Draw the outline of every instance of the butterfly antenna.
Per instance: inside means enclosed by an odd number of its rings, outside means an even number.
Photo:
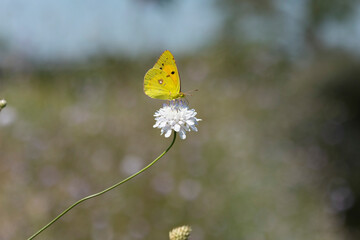
[[[192,96],[192,94],[190,93],[195,92],[200,90],[196,89],[195,90],[191,90],[184,93],[184,95]]]

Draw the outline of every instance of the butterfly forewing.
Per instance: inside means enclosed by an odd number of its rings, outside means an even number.
[[[164,51],[155,64],[153,68],[157,68],[164,71],[170,76],[174,83],[176,93],[179,93],[180,91],[180,79],[176,64],[174,57],[171,53],[171,52],[167,50],[165,51]]]

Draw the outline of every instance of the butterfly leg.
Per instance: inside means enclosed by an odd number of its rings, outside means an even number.
[[[186,105],[189,105],[189,102],[187,98],[186,97],[186,96],[183,98]]]

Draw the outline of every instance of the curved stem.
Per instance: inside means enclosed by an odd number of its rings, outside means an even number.
[[[172,141],[168,148],[154,160],[144,168],[130,176],[125,179],[106,189],[95,194],[90,195],[79,200],[73,204],[55,218],[38,231],[27,240],[29,240],[33,239],[42,232],[50,226],[77,205],[85,201],[90,199],[101,195],[113,189],[130,180],[143,172],[149,168],[153,165],[170,150],[174,143],[176,138],[176,133],[174,130],[174,136]]]

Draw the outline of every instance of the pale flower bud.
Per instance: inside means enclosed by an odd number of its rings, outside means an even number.
[[[191,228],[190,226],[185,226],[187,225],[175,228],[169,232],[169,236],[170,240],[188,240],[189,237],[192,229]]]

